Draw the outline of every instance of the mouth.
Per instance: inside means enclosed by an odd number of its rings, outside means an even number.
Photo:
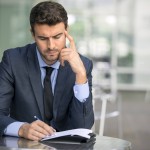
[[[58,53],[58,52],[54,50],[47,51],[47,54],[50,55],[54,55]]]

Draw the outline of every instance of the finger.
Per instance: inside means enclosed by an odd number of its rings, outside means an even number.
[[[70,43],[70,48],[73,48],[71,49],[76,50],[75,44],[72,36],[69,35],[67,31],[65,31],[65,34]]]
[[[38,141],[42,139],[43,138],[40,138],[34,135],[30,135],[27,139],[35,141]]]
[[[21,137],[25,137],[24,138],[32,140],[37,141],[43,138],[44,136],[39,137],[39,133],[36,131],[35,131],[32,127],[27,130],[29,131],[24,131],[24,135]]]
[[[60,54],[59,60],[61,65],[64,66],[64,61],[65,61]]]
[[[34,130],[31,135],[31,136],[36,137],[39,139],[41,139],[45,137],[45,135],[35,130]]]
[[[37,124],[42,128],[42,132],[46,132],[47,134],[45,135],[49,135],[50,133],[50,135],[54,133],[55,132],[57,131],[52,127],[41,121],[38,121]]]
[[[32,126],[32,128],[36,131],[41,133],[45,135],[48,135],[50,133],[46,130],[45,129],[43,124],[44,122],[37,120],[39,121],[35,121],[35,122]]]
[[[64,66],[64,61],[60,55],[59,59],[61,66]]]
[[[59,61],[60,61],[61,66],[64,66],[64,60],[61,58],[61,52],[59,53]],[[61,50],[62,51],[62,50]]]
[[[59,60],[61,65],[64,66],[64,61],[68,59],[64,59],[64,56],[66,56],[70,55],[68,54],[71,52],[66,49],[62,49],[61,54],[60,52]],[[68,57],[66,57],[66,58],[67,58]]]
[[[61,58],[65,56],[70,56],[71,52],[69,51],[62,51],[61,56]]]

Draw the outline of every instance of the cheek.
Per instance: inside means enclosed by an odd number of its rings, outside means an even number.
[[[45,49],[47,46],[47,44],[43,42],[36,41],[37,46],[41,49]]]
[[[62,37],[64,38],[62,38],[59,40],[59,44],[61,48],[64,48],[66,44],[66,38]]]

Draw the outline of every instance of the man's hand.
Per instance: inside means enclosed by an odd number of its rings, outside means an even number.
[[[38,141],[48,135],[50,135],[54,134],[55,131],[56,133],[55,129],[54,129],[45,123],[39,120],[38,120],[36,121],[35,121],[30,124],[26,123],[21,126],[19,130],[19,136],[24,138],[36,141]]]
[[[67,31],[65,31],[66,39],[67,37],[70,43],[70,47],[69,48],[65,48],[61,50],[60,55],[60,61],[62,66],[64,66],[64,62],[65,60],[68,61],[73,71],[76,75],[76,83],[79,84],[83,84],[87,82],[86,71],[82,61],[81,60],[79,55],[76,49],[75,44],[73,38],[69,35]]]

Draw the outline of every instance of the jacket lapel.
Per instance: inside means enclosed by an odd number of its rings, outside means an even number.
[[[36,45],[34,44],[31,49],[28,50],[27,58],[28,60],[28,69],[30,80],[34,94],[37,101],[38,107],[40,111],[42,118],[43,120],[44,118],[44,114],[43,99],[43,88],[41,82],[41,74],[39,64],[37,57],[36,49]]]
[[[54,109],[53,110],[55,115],[54,116],[57,114],[57,110],[59,107],[58,108],[59,104],[59,103],[61,99],[63,92],[64,94],[63,90],[64,91],[67,79],[67,75],[69,72],[69,67],[68,62],[67,64],[66,62],[64,67],[60,65],[57,78],[56,84],[55,86],[54,103],[53,107],[54,105]]]

